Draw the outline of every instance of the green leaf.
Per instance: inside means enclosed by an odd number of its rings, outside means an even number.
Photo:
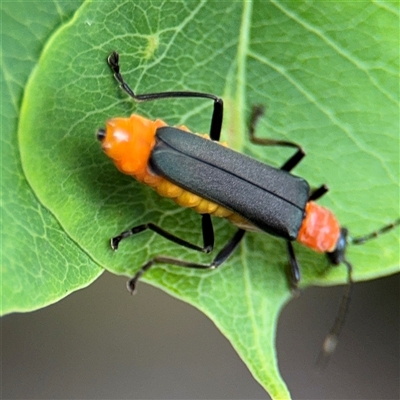
[[[203,100],[167,100],[136,105],[118,88],[106,64],[106,57],[114,49],[121,53],[122,72],[137,93],[171,90],[192,90],[216,93],[224,98],[226,109],[223,137],[235,148],[279,167],[290,154],[287,150],[257,148],[247,143],[246,122],[251,105],[261,103],[267,105],[267,114],[260,123],[258,135],[299,142],[309,155],[295,171],[315,186],[327,182],[332,191],[320,201],[333,210],[354,235],[362,235],[397,218],[399,201],[398,84],[398,12],[392,4],[277,2],[124,2],[110,2],[85,2],[70,22],[62,26],[44,49],[26,90],[19,125],[20,148],[25,174],[41,204],[55,216],[68,236],[96,263],[115,273],[130,276],[153,255],[162,254],[205,263],[211,259],[184,249],[148,232],[123,243],[117,254],[110,251],[108,239],[126,228],[151,221],[195,243],[201,243],[199,216],[189,210],[184,210],[118,172],[104,155],[93,134],[108,118],[137,112],[152,118],[161,118],[173,125],[183,123],[196,132],[207,132],[212,106]],[[274,398],[289,398],[289,393],[278,372],[274,343],[278,313],[290,296],[286,275],[287,259],[284,242],[266,235],[249,233],[238,250],[222,268],[216,271],[199,272],[170,266],[157,266],[144,275],[144,280],[197,307],[211,318],[236,349],[256,378]],[[354,280],[371,279],[398,271],[398,235],[391,233],[367,244],[349,248],[348,257],[354,265]],[[330,285],[345,282],[346,268],[327,269],[324,257],[296,245],[296,251],[302,267],[303,285],[316,284]],[[235,229],[227,221],[219,220],[215,224],[217,250],[231,237]],[[50,261],[49,270],[56,267]]]
[[[2,107],[1,160],[2,164],[1,195],[2,199],[1,210],[2,225],[1,240],[2,245],[1,268],[1,314],[19,311],[30,311],[55,302],[81,287],[86,286],[100,275],[102,271],[65,232],[56,219],[38,200],[27,182],[22,170],[17,139],[17,133],[23,89],[49,35],[70,17],[75,8],[79,6],[79,2],[47,3],[1,2],[2,22]]]

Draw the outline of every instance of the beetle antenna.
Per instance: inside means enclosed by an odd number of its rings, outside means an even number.
[[[400,218],[393,222],[369,234],[359,237],[350,239],[350,243],[355,244],[357,244],[356,245],[365,243],[365,242],[375,238],[382,234],[387,232],[391,230],[397,226],[400,225]]]
[[[352,273],[352,266],[348,260],[344,259],[343,262],[346,265],[348,274],[347,283],[344,294],[343,294],[338,313],[334,323],[332,327],[326,336],[320,353],[317,360],[317,364],[323,368],[327,365],[330,357],[332,355],[336,348],[340,334],[344,325],[346,317],[348,312],[351,294],[353,286]]]

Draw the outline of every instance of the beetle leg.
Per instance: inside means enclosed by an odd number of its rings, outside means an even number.
[[[305,155],[305,153],[303,149],[301,148],[299,148],[295,154],[288,160],[282,165],[280,169],[285,171],[290,172],[294,167],[298,165]]]
[[[288,160],[284,163],[280,169],[290,172],[302,159],[305,155],[305,153],[301,146],[293,142],[263,138],[256,137],[255,134],[256,126],[261,116],[264,115],[265,110],[264,106],[260,105],[253,106],[251,115],[249,123],[249,128],[248,130],[251,142],[255,144],[269,146],[275,146],[292,147],[297,149],[296,153]]]
[[[131,294],[135,293],[136,286],[138,281],[143,274],[145,272],[153,266],[153,265],[162,263],[165,264],[169,264],[188,268],[201,269],[215,269],[224,263],[227,259],[234,251],[242,239],[245,233],[245,230],[239,229],[227,244],[221,250],[210,264],[204,264],[191,262],[178,259],[166,256],[157,256],[150,260],[140,268],[140,270],[136,273],[134,277],[127,282],[127,287]]]
[[[134,227],[129,230],[123,232],[116,236],[111,239],[111,246],[113,250],[117,250],[120,242],[125,239],[131,236],[139,233],[144,231],[148,229],[179,245],[198,251],[206,253],[210,253],[213,249],[214,245],[214,233],[211,218],[209,214],[202,214],[202,221],[203,247],[198,246],[180,238],[166,231],[160,227],[152,223],[142,224]]]
[[[298,262],[296,258],[293,246],[291,241],[287,241],[287,248],[289,256],[289,260],[291,271],[291,280],[290,278],[291,287],[294,292],[297,290],[298,284],[301,278],[300,270]]]
[[[206,253],[210,253],[213,250],[214,246],[214,232],[212,222],[210,215],[211,214],[202,214],[202,225],[203,245],[203,249],[204,247]]]
[[[329,188],[325,185],[322,185],[316,189],[312,190],[309,197],[309,201],[314,201],[320,198],[325,194],[328,192]]]
[[[108,57],[107,61],[117,81],[122,89],[132,98],[136,101],[141,102],[169,98],[204,98],[214,100],[214,105],[210,129],[210,138],[215,141],[219,141],[222,126],[223,116],[223,100],[217,96],[208,93],[187,91],[175,91],[141,94],[136,94],[125,81],[120,71],[119,54],[114,51]]]

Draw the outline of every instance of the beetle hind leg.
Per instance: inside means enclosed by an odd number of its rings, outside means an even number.
[[[222,265],[234,251],[239,244],[243,237],[245,232],[243,229],[239,229],[227,244],[221,250],[210,264],[206,264],[196,263],[166,256],[157,256],[150,260],[140,268],[133,278],[130,279],[127,283],[127,287],[131,294],[134,294],[138,282],[141,276],[154,265],[159,264],[168,264],[187,268],[202,269],[215,269]]]

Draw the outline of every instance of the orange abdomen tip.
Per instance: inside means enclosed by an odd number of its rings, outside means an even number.
[[[306,204],[306,214],[296,240],[306,246],[318,252],[332,252],[336,247],[336,245],[340,236],[340,227],[338,221],[331,211],[311,201]]]

